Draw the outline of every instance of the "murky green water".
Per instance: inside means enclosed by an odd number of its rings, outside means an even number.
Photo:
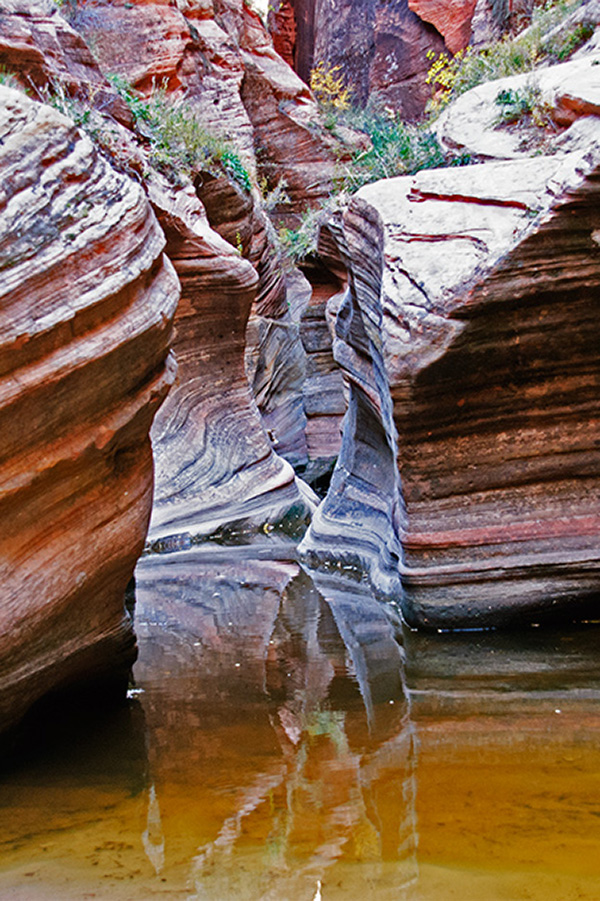
[[[23,901],[66,899],[173,899],[322,901],[441,901],[598,900],[600,896],[600,631],[592,626],[554,633],[533,629],[517,639],[491,633],[430,636],[411,634],[399,645],[397,626],[360,586],[320,577],[313,583],[293,562],[251,559],[249,550],[219,549],[210,563],[199,551],[146,559],[139,568],[136,619],[141,653],[135,670],[136,686],[126,707],[108,714],[61,719],[58,737],[31,752],[0,778],[0,898]]]

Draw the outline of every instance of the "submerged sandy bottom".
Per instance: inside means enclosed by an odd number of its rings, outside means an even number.
[[[27,755],[0,778],[0,898],[7,901],[194,899],[257,901],[261,899],[344,901],[521,901],[596,901],[600,896],[600,680],[597,626],[582,626],[557,633],[536,629],[521,635],[406,636],[401,648],[397,626],[359,584],[309,579],[295,563],[237,558],[233,552],[211,563],[196,552],[147,561],[138,569],[137,629],[140,647],[135,689],[125,707],[99,716],[85,711],[58,716],[53,738],[45,731]]]

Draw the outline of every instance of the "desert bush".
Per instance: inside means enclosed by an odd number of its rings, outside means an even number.
[[[349,203],[350,194],[345,191],[337,191],[317,208],[308,209],[302,214],[299,225],[295,228],[280,228],[278,232],[278,238],[285,263],[296,265],[312,255],[316,252],[320,227],[337,214],[342,213]]]
[[[529,83],[520,89],[504,89],[499,91],[495,99],[495,103],[500,109],[495,121],[495,125],[513,124],[519,122],[529,124],[535,127],[554,130],[555,126],[552,117],[552,105],[543,100],[540,87],[533,83]]]
[[[339,74],[342,70],[341,65],[330,67],[321,61],[310,73],[310,86],[317,100],[325,110],[346,110],[351,106],[352,87],[345,84],[343,77]]]
[[[404,174],[411,174],[421,169],[441,167],[450,163],[450,159],[444,154],[436,137],[428,128],[403,122],[397,113],[389,109],[373,107],[354,112],[344,118],[347,125],[367,136],[369,140],[369,148],[356,153],[350,161],[339,165],[337,181],[340,189],[351,192],[370,182]]]
[[[141,96],[119,76],[109,76],[113,85],[127,103],[132,113],[137,131],[148,144],[150,162],[174,181],[187,180],[203,169],[215,172],[222,172],[249,194],[252,189],[251,177],[235,148],[230,142],[209,132],[198,119],[189,103],[183,98],[169,98],[164,86],[159,87],[148,97]]]
[[[435,117],[455,97],[484,82],[532,71],[545,61],[555,59],[560,51],[563,60],[582,43],[589,30],[576,25],[568,33],[563,33],[555,39],[559,45],[558,51],[545,36],[581,4],[581,0],[550,0],[535,9],[532,25],[516,37],[508,36],[479,50],[469,47],[452,57],[444,53],[437,55],[432,51],[427,54],[431,63],[426,80],[431,85],[432,97],[426,110]]]
[[[24,90],[16,74],[4,66],[0,66],[0,84],[3,85],[20,90]]]
[[[343,211],[353,193],[366,184],[386,178],[415,173],[422,169],[467,164],[471,159],[466,155],[457,156],[443,151],[435,134],[426,127],[403,122],[397,112],[372,103],[364,109],[348,106],[333,110],[330,106],[325,108],[333,133],[338,128],[350,129],[366,136],[365,149],[358,150],[351,158],[338,162],[332,195],[318,208],[308,210],[302,215],[299,227],[279,229],[279,239],[284,256],[293,263],[301,262],[316,251],[319,227],[336,213]]]
[[[552,59],[561,62],[567,59],[592,36],[595,30],[595,26],[592,22],[583,21],[575,24],[570,28],[560,32],[549,40],[545,46],[545,50],[548,56]]]
[[[134,161],[132,157],[123,151],[119,129],[111,118],[103,115],[95,106],[95,97],[94,88],[88,88],[88,93],[77,96],[71,95],[64,85],[57,80],[53,80],[37,92],[40,100],[52,106],[73,121],[75,125],[85,131],[103,153],[120,169],[130,175],[139,174],[139,161]]]

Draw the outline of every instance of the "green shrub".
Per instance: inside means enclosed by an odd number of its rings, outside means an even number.
[[[370,148],[356,154],[350,163],[343,165],[339,177],[343,188],[350,191],[356,190],[366,183],[403,174],[411,174],[421,169],[439,167],[446,164],[446,158],[435,135],[430,131],[424,128],[403,123],[398,116],[379,112],[362,117],[361,129],[370,139]]]
[[[303,215],[297,229],[283,228],[279,230],[279,238],[284,256],[295,264],[315,253],[320,226],[347,206],[351,195],[363,185],[386,178],[413,173],[425,169],[466,164],[471,161],[467,155],[456,156],[443,151],[435,134],[426,127],[405,123],[392,110],[371,104],[362,110],[351,107],[345,109],[327,110],[333,121],[333,132],[338,127],[349,128],[366,136],[368,148],[356,152],[351,159],[338,163],[333,193],[319,208],[307,210]]]
[[[495,121],[497,125],[518,123],[519,122],[529,124],[538,128],[556,129],[552,118],[552,106],[543,101],[541,90],[537,85],[531,83],[526,85],[521,89],[504,89],[498,92],[494,102],[501,109]]]
[[[3,85],[20,90],[24,90],[16,74],[10,70],[3,66],[0,66],[0,84]]]
[[[190,105],[184,99],[168,97],[164,87],[155,90],[151,96],[146,98],[139,95],[120,76],[110,75],[109,79],[128,105],[134,118],[136,129],[149,145],[150,162],[169,177],[177,182],[190,178],[203,169],[226,175],[248,193],[252,191],[252,181],[249,173],[233,145],[224,139],[211,134],[199,121]]]
[[[316,209],[308,209],[302,214],[300,224],[295,228],[279,228],[278,237],[284,259],[293,265],[301,262],[316,252],[320,227],[336,214],[342,212],[349,203],[350,195],[343,191],[339,191],[332,195]]]
[[[355,153],[350,161],[339,164],[336,185],[338,190],[353,192],[365,184],[385,178],[414,173],[419,170],[461,164],[469,161],[464,157],[457,158],[443,151],[435,134],[425,125],[416,125],[403,122],[399,115],[390,109],[370,104],[364,110],[351,109],[338,115],[338,123],[363,134],[368,138],[368,148]]]
[[[567,59],[592,36],[595,30],[595,25],[590,22],[583,21],[577,23],[571,28],[561,32],[550,40],[546,46],[546,51],[549,57],[559,62],[561,62]]]
[[[532,25],[516,37],[508,36],[497,42],[479,50],[469,47],[452,57],[443,53],[437,56],[431,50],[427,55],[431,62],[426,81],[432,87],[432,96],[427,109],[429,113],[435,116],[455,97],[484,82],[532,71],[546,59],[552,59],[555,53],[545,36],[582,2],[582,0],[555,0],[535,9]],[[577,25],[572,31],[578,38],[560,38],[563,58],[579,46],[576,42],[584,32]],[[571,50],[567,50],[567,45],[573,46]]]

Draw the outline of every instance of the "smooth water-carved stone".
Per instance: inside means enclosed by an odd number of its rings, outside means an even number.
[[[240,0],[223,4],[179,3],[177,8],[158,0],[123,5],[101,0],[92,7],[80,7],[71,18],[93,46],[103,70],[121,75],[146,94],[162,84],[166,103],[183,100],[182,115],[199,119],[208,136],[230,138],[241,162],[247,171],[246,178],[256,186],[251,191],[241,189],[238,181],[213,164],[210,171],[195,172],[194,185],[211,227],[231,245],[217,269],[231,262],[233,285],[243,269],[245,278],[254,278],[248,266],[238,259],[237,250],[254,266],[258,278],[246,333],[248,374],[269,435],[276,450],[294,465],[306,462],[305,416],[303,411],[302,384],[305,362],[297,324],[289,315],[280,253],[256,187],[258,172],[263,190],[284,180],[291,203],[281,205],[281,214],[295,220],[299,211],[328,197],[340,146],[321,125],[317,105],[306,86],[276,53],[260,17]],[[246,424],[255,417],[254,407],[246,416]],[[215,278],[215,285],[227,277],[224,271]],[[122,36],[118,43],[113,39],[116,32]],[[203,322],[194,325],[202,334]],[[261,150],[255,159],[254,146]]]
[[[348,286],[338,307],[333,348],[335,358],[343,371],[347,386],[347,410],[343,424],[341,447],[327,496],[316,512],[308,532],[300,547],[309,563],[324,562],[352,570],[357,566],[365,566],[370,570],[374,586],[387,596],[397,596],[399,591],[398,565],[401,553],[398,537],[402,516],[402,504],[396,460],[396,432],[383,357],[383,323],[379,289],[381,283],[383,234],[380,219],[370,207],[357,201],[350,209],[358,213],[351,222],[348,214],[343,227],[337,227],[334,232],[341,258],[348,261]]]
[[[208,534],[224,524],[243,519],[257,525],[278,519],[296,504],[307,511],[313,504],[308,494],[308,507],[290,464],[274,454],[245,374],[245,330],[258,283],[256,269],[210,227],[203,208],[191,188],[187,191],[173,189],[155,177],[149,184],[150,197],[167,238],[167,248],[182,283],[182,299],[177,311],[174,344],[179,368],[177,381],[153,428],[153,439],[156,461],[156,494],[150,533],[151,540],[182,533]]]
[[[596,325],[600,311],[600,143],[593,143],[584,152],[421,173],[364,187],[345,216],[343,237],[350,273],[349,294],[338,315],[336,352],[350,385],[350,399],[340,461],[328,495],[305,542],[306,551],[324,558],[347,549],[370,567],[373,580],[383,591],[399,576],[403,588],[397,593],[409,625],[433,628],[485,627],[548,614],[576,615],[582,606],[597,599],[600,590],[599,493],[600,356]],[[390,461],[397,459],[403,509],[394,501],[396,489]]]
[[[152,501],[152,461],[148,432],[155,412],[175,374],[168,352],[179,289],[173,267],[163,254],[164,238],[140,185],[115,172],[71,122],[51,108],[32,101],[16,90],[0,87],[0,162],[2,202],[0,216],[0,461],[0,729],[13,724],[38,697],[55,688],[86,680],[123,680],[135,654],[132,628],[123,603],[125,589],[143,545]]]

